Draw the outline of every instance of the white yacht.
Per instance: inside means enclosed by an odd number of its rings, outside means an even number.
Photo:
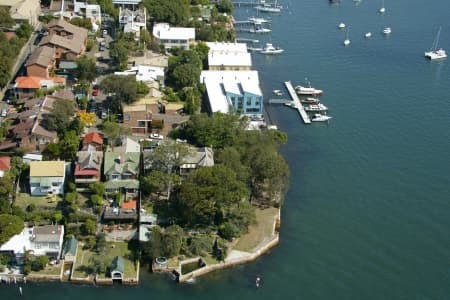
[[[446,51],[441,48],[438,49],[438,45],[440,36],[441,26],[438,31],[437,35],[430,50],[427,52],[425,52],[425,57],[429,58],[430,60],[443,59],[447,57]]]
[[[283,104],[286,106],[288,106],[293,108],[297,108],[297,104],[293,101],[290,101]]]
[[[304,87],[300,85],[299,85],[295,87],[297,94],[302,95],[320,95],[324,92],[322,90],[313,88],[314,87]]]
[[[330,116],[324,115],[317,113],[311,118],[311,121],[316,122],[324,122],[328,121],[333,118]]]
[[[278,47],[274,47],[271,43],[266,43],[265,47],[259,52],[262,54],[279,54],[283,52],[284,52],[284,50]]]
[[[390,27],[386,27],[383,31],[384,34],[387,35],[391,34],[392,31]]]
[[[366,32],[364,36],[366,37],[364,38],[369,38],[373,35],[372,34],[371,32],[367,32],[367,34]]]
[[[263,27],[261,23],[254,23],[254,29],[250,29],[250,32],[253,33],[267,33],[271,32],[271,29],[265,28]]]
[[[249,17],[248,20],[250,23],[261,23],[259,24],[266,23],[270,23],[270,20],[260,17]]]
[[[338,26],[339,29],[344,29],[346,27],[345,23],[341,22]]]
[[[384,0],[382,0],[382,5],[380,9],[379,8],[379,13],[383,14],[383,12],[384,14],[386,10],[384,4]]]
[[[347,27],[346,38],[344,41],[344,46],[348,46],[351,42],[348,36],[348,29]]]
[[[310,112],[320,112],[329,110],[327,109],[329,108],[320,103],[318,104],[312,104],[304,107],[305,111]]]
[[[316,104],[320,102],[321,101],[317,98],[313,97],[308,97],[304,99],[299,100],[303,103],[308,104]]]
[[[278,96],[282,96],[283,94],[284,93],[280,90],[273,90],[273,93]]]
[[[283,7],[276,3],[278,2],[276,0],[274,4],[267,3],[266,4],[264,0],[261,0],[260,4],[259,5],[255,7],[258,12],[278,13],[280,13],[282,8]]]

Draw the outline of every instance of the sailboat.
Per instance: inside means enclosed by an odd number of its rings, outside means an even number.
[[[379,12],[382,14],[385,13],[386,9],[385,11],[384,3],[384,0],[382,0],[382,5],[380,9],[379,8]]]
[[[429,58],[431,60],[440,59],[447,58],[446,51],[441,48],[438,49],[439,38],[440,38],[441,27],[440,26],[436,37],[431,48],[428,52],[425,52],[425,57]]]
[[[348,36],[348,29],[347,27],[346,38],[344,41],[344,46],[348,46],[350,44],[350,40]]]
[[[249,22],[254,23],[269,23],[272,22],[268,19],[266,19],[264,18],[259,16],[259,10],[257,10],[257,14],[256,17],[249,17],[248,20]]]

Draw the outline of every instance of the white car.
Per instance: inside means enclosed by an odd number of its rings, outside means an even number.
[[[163,140],[161,139],[165,138],[161,135],[157,133],[152,133],[150,136],[150,138]]]

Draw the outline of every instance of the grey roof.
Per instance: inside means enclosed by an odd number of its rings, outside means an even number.
[[[80,165],[80,170],[89,169],[91,169],[100,170],[102,162],[103,154],[103,152],[99,151],[92,151],[94,152],[86,151],[79,151],[78,153],[77,151],[78,162]]]
[[[59,225],[43,225],[45,226],[40,226],[34,227],[34,232],[33,230],[34,237],[34,241],[37,242],[59,242],[60,238],[63,233],[63,226]]]
[[[37,64],[45,67],[49,66],[51,62],[55,59],[55,49],[51,47],[47,46],[43,45],[45,46],[38,47],[32,54],[28,59],[25,65],[25,66],[29,66],[35,64]]]
[[[69,32],[75,35],[78,34],[78,35],[87,36],[88,30],[84,28],[74,25],[64,20],[65,19],[53,19],[48,23],[46,27],[48,28],[59,27],[63,28],[65,32],[66,31]]]
[[[185,163],[180,167],[183,168],[193,168],[210,166],[214,166],[214,157],[212,148],[208,147],[202,147],[197,149],[197,151],[186,157],[183,161]]]
[[[108,189],[128,188],[132,188],[136,189],[139,188],[139,181],[135,179],[124,179],[122,180],[112,180],[105,182],[105,188]]]
[[[77,65],[76,62],[68,61],[60,61],[59,65],[59,69],[63,69],[70,70],[77,69]]]
[[[106,207],[104,211],[103,218],[105,220],[126,220],[133,221],[137,219],[137,214],[135,209],[122,209],[110,207]]]

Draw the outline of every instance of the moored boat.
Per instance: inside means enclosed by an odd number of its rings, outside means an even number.
[[[278,47],[274,47],[271,43],[266,43],[265,47],[259,52],[262,54],[279,54],[283,52],[284,52],[284,50]]]
[[[447,57],[446,51],[441,48],[438,49],[439,37],[440,39],[441,26],[438,31],[437,35],[430,50],[426,52],[425,53],[425,57],[429,58],[431,60],[442,59]]]
[[[321,101],[317,98],[312,97],[308,97],[304,99],[299,100],[303,103],[308,104],[316,104],[320,102]]]
[[[310,112],[316,112],[327,111],[328,109],[329,108],[320,103],[318,104],[311,104],[304,107],[305,111]]]
[[[386,27],[383,31],[384,34],[387,35],[391,34],[392,31],[390,27]]]
[[[367,32],[366,34],[365,32],[365,38],[370,38],[372,36],[371,32]]]
[[[297,85],[295,88],[297,94],[302,95],[320,95],[324,92],[322,90],[313,88],[314,87],[304,87],[300,85]]]
[[[278,89],[274,90],[273,89],[273,93],[278,96],[282,96],[283,94],[284,93],[280,90],[276,90]]]
[[[314,114],[314,115],[311,119],[311,121],[316,122],[324,122],[328,121],[333,118],[330,116],[325,115],[317,113],[318,114]]]

